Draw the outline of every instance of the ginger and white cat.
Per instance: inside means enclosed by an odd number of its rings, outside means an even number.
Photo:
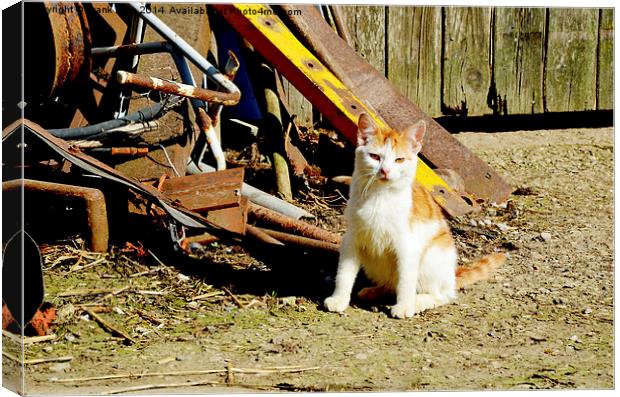
[[[345,213],[348,227],[342,241],[334,293],[323,302],[328,311],[341,312],[348,308],[354,281],[361,267],[367,276],[376,286],[362,289],[358,295],[361,299],[371,300],[388,293],[396,293],[396,304],[391,307],[391,316],[398,318],[406,318],[430,308],[445,304],[456,298],[457,289],[487,277],[490,272],[505,261],[505,255],[500,253],[490,255],[467,267],[457,267],[457,252],[447,223],[440,209],[426,189],[415,182],[417,158],[427,126],[422,120],[400,133],[390,129],[378,129],[367,114],[361,114],[358,124],[358,145],[355,152],[355,164],[350,187],[350,196]]]

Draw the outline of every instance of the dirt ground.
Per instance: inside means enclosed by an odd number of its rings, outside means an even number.
[[[34,394],[72,394],[111,393],[142,385],[174,386],[149,390],[144,393],[211,393],[259,391],[360,391],[561,389],[565,388],[604,389],[613,388],[613,128],[591,129],[458,134],[457,138],[485,160],[518,189],[505,206],[487,206],[482,212],[450,221],[464,263],[494,249],[510,253],[508,263],[490,278],[459,293],[458,301],[407,320],[389,319],[386,305],[360,306],[356,302],[342,315],[324,312],[319,303],[332,291],[336,257],[288,250],[267,250],[233,242],[213,244],[199,259],[182,259],[151,246],[151,253],[119,246],[104,255],[80,251],[69,245],[45,248],[46,299],[60,310],[54,329],[56,340],[26,345],[26,359],[72,355],[73,360],[26,366],[26,392]],[[341,233],[342,201],[324,199],[319,219]],[[96,310],[102,318],[133,341],[103,329],[84,309]],[[3,356],[4,384],[14,384],[15,363]],[[70,379],[114,375],[119,378],[81,381]],[[13,341],[3,336],[4,348],[16,348]]]

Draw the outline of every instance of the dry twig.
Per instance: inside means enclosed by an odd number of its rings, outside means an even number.
[[[84,311],[88,314],[105,329],[114,335],[118,335],[118,336],[122,337],[131,343],[135,343],[135,340],[128,335],[124,332],[114,327],[107,322],[101,317],[95,313],[91,310],[85,308]]]
[[[98,289],[78,289],[71,291],[58,293],[57,297],[64,297],[79,296],[94,295],[111,293],[117,290],[116,289],[108,288],[102,288]]]
[[[161,267],[154,268],[147,271],[143,271],[131,274],[130,276],[129,274],[129,278],[133,278],[141,276],[159,272],[168,269],[165,267],[159,266]]]
[[[88,264],[83,266],[78,266],[80,265],[76,264],[69,269],[65,274],[68,274],[73,272],[82,270],[93,267],[100,264],[105,262],[107,258],[100,258]],[[80,257],[80,262],[81,260],[84,257]]]
[[[102,301],[110,298],[113,296],[117,295],[128,290],[129,290],[130,286],[125,286],[109,293],[98,299],[98,301]]]
[[[45,335],[43,336],[27,337],[23,338],[18,335],[12,333],[2,329],[2,335],[17,343],[27,345],[35,343],[54,340],[57,338],[56,334]]]
[[[214,291],[210,292],[192,297],[190,300],[193,301],[211,298],[217,296],[221,295],[224,293],[221,291]]]
[[[229,289],[225,287],[223,287],[222,290],[223,290],[230,296],[237,306],[241,309],[245,308],[245,306]]]
[[[197,381],[195,382],[167,383],[142,385],[134,386],[121,389],[118,389],[105,392],[103,394],[109,395],[114,394],[121,394],[129,392],[138,391],[157,389],[165,388],[182,387],[198,386],[209,385],[217,385],[222,383],[215,381]]]
[[[188,376],[195,375],[218,374],[226,373],[230,372],[234,373],[253,374],[297,373],[320,369],[318,366],[312,367],[286,366],[282,367],[269,367],[260,369],[254,368],[237,368],[233,367],[224,369],[196,370],[182,371],[160,372],[132,374],[130,373],[78,378],[55,379],[54,382],[62,383],[94,381],[99,380],[106,380],[128,378],[136,378],[162,376]]]
[[[19,358],[7,352],[2,351],[2,355],[11,360],[24,365],[32,365],[51,362],[64,362],[73,360],[73,356],[63,356],[59,357],[41,358],[20,360]]]

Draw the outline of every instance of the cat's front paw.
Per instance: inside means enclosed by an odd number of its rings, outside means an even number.
[[[392,317],[401,319],[404,318],[408,318],[413,317],[416,312],[415,308],[416,310],[415,304],[411,305],[412,304],[397,304],[391,307],[391,315]]]
[[[324,300],[324,306],[328,311],[333,312],[344,312],[349,305],[349,299],[346,297],[335,296],[331,296]]]

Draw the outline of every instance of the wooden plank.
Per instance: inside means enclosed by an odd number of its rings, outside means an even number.
[[[365,59],[385,76],[386,70],[386,50],[385,46],[386,34],[386,7],[382,6],[342,6],[343,14],[357,53]]]
[[[444,59],[442,96],[443,114],[480,115],[489,114],[493,111],[487,104],[487,98],[490,86],[490,41],[491,7],[445,7],[444,12]]]
[[[241,186],[243,182],[244,171],[242,167],[208,173],[166,179],[162,187],[162,193],[173,200],[177,200],[186,208],[197,212],[214,210],[239,206],[241,198]]]
[[[596,52],[598,31],[598,9],[571,9],[549,8],[548,13],[548,39],[544,86],[545,111],[552,112],[559,112],[592,110],[596,109],[596,74],[597,56]]]
[[[344,22],[350,34],[353,41],[353,46],[355,41],[355,23],[356,19],[355,17],[358,6],[342,5],[340,7]]]
[[[493,68],[497,94],[496,109],[499,114],[530,114],[543,112],[543,105],[542,96],[543,84],[545,9],[541,8],[500,8],[495,8],[495,26],[493,48]]]
[[[597,104],[596,108],[602,110],[609,110],[614,108],[614,82],[613,78],[614,68],[614,9],[601,9],[599,15],[598,48],[599,46],[597,65]]]
[[[387,45],[387,77],[406,96],[419,106],[422,111],[432,116],[441,116],[441,45],[441,7],[400,7],[394,6],[388,8]]]
[[[283,77],[282,83],[288,104],[292,113],[297,115],[297,121],[299,125],[309,128],[313,126],[313,108],[311,103],[287,80]]]

